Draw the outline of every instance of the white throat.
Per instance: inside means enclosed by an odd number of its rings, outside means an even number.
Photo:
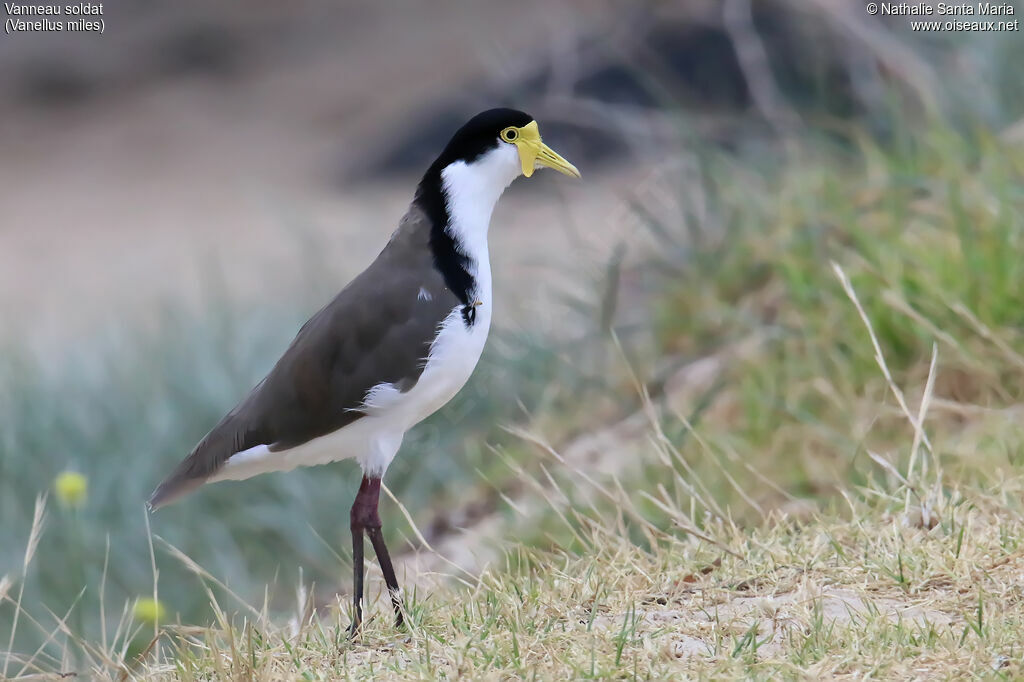
[[[498,147],[486,153],[471,163],[460,161],[450,164],[442,170],[441,177],[449,219],[449,229],[458,249],[472,260],[471,267],[481,289],[485,289],[489,299],[490,289],[490,274],[487,239],[491,216],[495,205],[503,192],[522,171],[516,146],[500,142]]]

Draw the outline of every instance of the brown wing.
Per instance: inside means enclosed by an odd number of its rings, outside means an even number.
[[[196,488],[236,453],[264,443],[273,451],[291,448],[344,427],[365,415],[359,409],[371,387],[389,382],[405,392],[417,383],[439,326],[459,302],[436,269],[429,243],[430,223],[416,205],[405,215],[393,237],[375,261],[305,324],[266,378],[237,406],[221,420],[153,494],[149,505],[155,509]]]

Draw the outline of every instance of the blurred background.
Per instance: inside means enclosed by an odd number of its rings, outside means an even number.
[[[0,35],[0,575],[24,576],[25,608],[42,621],[71,609],[74,632],[92,633],[154,587],[144,501],[155,484],[267,370],[302,323],[378,253],[403,213],[421,173],[460,123],[484,108],[510,105],[533,113],[547,142],[582,169],[582,183],[545,173],[515,184],[497,208],[490,233],[498,310],[486,356],[463,394],[409,436],[386,481],[433,543],[487,515],[507,516],[523,470],[541,472],[535,448],[505,427],[527,430],[558,446],[637,411],[641,394],[664,396],[697,361],[747,339],[784,338],[772,352],[809,358],[798,342],[809,334],[785,311],[822,304],[819,281],[833,247],[860,248],[869,264],[879,235],[851,232],[869,208],[891,217],[887,235],[900,244],[905,207],[929,197],[945,160],[959,171],[1019,148],[1024,135],[1021,33],[913,33],[907,17],[870,17],[861,4],[826,0],[573,1],[393,3],[321,1],[224,3],[104,1],[105,34],[45,33]],[[212,617],[200,581],[165,548],[173,544],[248,602],[284,608],[302,580],[327,604],[350,576],[347,514],[358,478],[353,463],[211,486],[150,518],[161,598],[173,619],[205,623]],[[843,439],[758,441],[779,420],[818,425],[853,417],[825,412],[822,395],[794,399],[756,394],[793,381],[792,373],[760,381],[716,417],[763,450],[766,472],[788,494],[758,493],[762,509],[834,495],[836,484],[871,475]],[[892,342],[910,372],[930,347],[922,333],[893,321]],[[37,496],[49,493],[48,517],[29,566],[23,567]],[[744,376],[716,376],[687,409],[701,412]],[[83,495],[54,495],[54,480],[68,470],[85,476]],[[1006,201],[1020,201],[1018,167],[1010,163],[998,183]],[[398,510],[386,502],[385,528],[406,551]],[[629,455],[612,450],[595,465],[617,474]],[[17,640],[34,647],[50,629],[21,626]],[[8,637],[14,608],[0,602],[0,639]],[[553,541],[538,529],[506,531],[539,544]],[[1018,328],[1009,303],[992,324]],[[972,231],[977,219],[968,209],[957,218]],[[898,208],[878,186],[900,189]],[[686,430],[668,430],[683,448]]]

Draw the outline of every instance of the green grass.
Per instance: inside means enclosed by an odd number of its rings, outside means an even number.
[[[861,138],[859,152],[841,155],[839,163],[826,163],[800,152],[792,163],[769,174],[730,162],[720,173],[730,175],[743,193],[722,198],[725,224],[739,227],[723,236],[730,248],[710,246],[694,255],[694,267],[682,268],[659,305],[657,335],[664,350],[699,357],[748,337],[763,337],[761,352],[728,368],[727,394],[710,409],[715,412],[732,411],[732,428],[707,441],[720,458],[729,452],[758,452],[751,463],[770,473],[787,490],[813,496],[864,480],[873,467],[865,452],[889,447],[898,413],[877,414],[876,404],[891,397],[856,309],[851,305],[829,263],[841,263],[859,292],[896,382],[920,387],[935,343],[945,370],[937,379],[943,397],[993,409],[1013,405],[1021,398],[1020,328],[1024,318],[1024,297],[1019,286],[1024,270],[1016,251],[1024,230],[1024,196],[1019,183],[1024,160],[1018,150],[1002,148],[990,133],[964,138],[949,130],[934,129],[918,137],[911,149],[884,150]],[[738,499],[710,466],[700,473],[718,484],[726,498]],[[683,451],[699,461],[699,446],[690,442]],[[952,466],[964,465],[960,452],[945,455]],[[741,488],[756,484],[749,476],[738,474]],[[699,259],[709,251],[716,255],[703,268]],[[939,423],[936,437],[945,437],[945,426]]]

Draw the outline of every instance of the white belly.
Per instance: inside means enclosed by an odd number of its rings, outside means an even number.
[[[287,450],[271,452],[265,444],[232,455],[222,468],[211,477],[210,481],[247,478],[266,472],[291,470],[297,467],[323,464],[342,459],[357,458],[367,475],[381,476],[399,449],[405,432],[447,403],[466,383],[478,362],[487,338],[491,319],[490,306],[488,302],[477,307],[475,323],[468,327],[464,323],[460,305],[449,314],[432,346],[424,369],[417,383],[409,390],[403,393],[390,384],[379,384],[369,391],[364,403],[365,416],[334,432]]]

